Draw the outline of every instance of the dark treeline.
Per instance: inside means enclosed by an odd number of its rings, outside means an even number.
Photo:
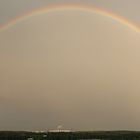
[[[49,133],[48,136],[48,140],[71,140],[86,139],[95,139],[110,140],[140,140],[140,132],[124,131],[98,131],[98,132],[96,131],[94,132],[79,132],[63,133]]]
[[[44,140],[46,139],[43,139],[43,135],[47,134],[45,132],[44,134],[42,133],[29,132],[23,131],[0,131],[0,140],[28,140],[28,138],[33,138],[33,140]]]
[[[1,131],[0,134],[0,140],[28,140],[29,138],[33,138],[33,140],[71,140],[88,139],[93,139],[110,140],[140,140],[140,132],[128,131],[103,131],[85,132],[79,132],[81,131],[73,132],[52,132],[44,133],[26,132],[22,132],[24,131],[19,132],[5,131]]]

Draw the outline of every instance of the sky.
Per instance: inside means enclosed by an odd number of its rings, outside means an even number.
[[[39,130],[56,129],[60,124],[64,129],[83,130],[140,130],[140,126],[139,122],[140,114],[139,108],[140,104],[139,96],[140,90],[140,73],[139,75],[140,68],[139,57],[140,47],[140,33],[127,26],[126,23],[121,23],[114,19],[95,12],[89,12],[85,10],[71,9],[63,10],[55,10],[51,12],[32,16],[5,29],[0,32],[0,94],[0,130]],[[19,0],[0,0],[0,24],[5,25],[17,17],[38,8],[48,6],[52,4],[74,4],[91,5],[103,8],[127,19],[139,27],[140,23],[139,10],[140,1],[136,0],[107,0],[109,1],[101,0],[64,0]]]

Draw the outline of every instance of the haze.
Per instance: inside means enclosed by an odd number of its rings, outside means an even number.
[[[58,11],[32,17],[19,23],[4,31],[0,31],[0,63],[1,67],[0,72],[0,108],[1,112],[0,121],[0,129],[5,130],[42,130],[55,128],[59,125],[63,125],[65,128],[77,130],[111,130],[124,129],[139,130],[139,123],[140,113],[139,109],[140,103],[140,89],[139,85],[140,77],[140,62],[139,64],[140,56],[140,34],[112,19],[94,13],[66,10],[68,11]]]

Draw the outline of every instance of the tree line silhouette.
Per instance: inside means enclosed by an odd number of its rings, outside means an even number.
[[[1,131],[0,134],[0,140],[76,140],[91,139],[108,140],[140,140],[140,132],[136,131],[104,131],[82,132],[78,131],[74,132],[46,132],[40,133],[32,132],[18,131],[20,132],[10,131]]]

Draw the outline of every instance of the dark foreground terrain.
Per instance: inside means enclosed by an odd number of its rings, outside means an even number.
[[[81,131],[73,132],[46,132],[41,133],[33,132],[28,132],[22,131],[18,132],[12,131],[1,131],[0,134],[0,140],[140,140],[140,132],[136,131],[102,131],[84,132],[79,132]]]

